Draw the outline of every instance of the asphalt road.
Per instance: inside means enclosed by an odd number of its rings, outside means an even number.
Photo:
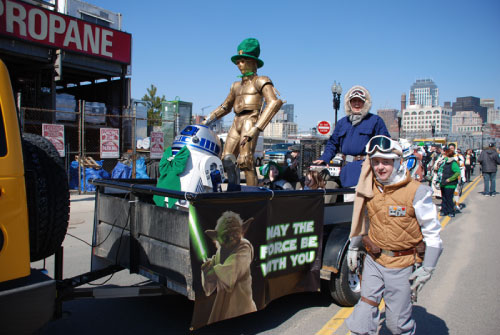
[[[424,288],[414,309],[414,316],[417,322],[417,334],[500,334],[500,290],[497,279],[500,275],[500,261],[496,238],[500,235],[500,194],[495,197],[485,197],[479,193],[483,188],[482,179],[464,192],[466,208],[452,220],[444,219],[442,237],[445,249],[432,279]],[[106,299],[83,299],[63,303],[63,318],[51,322],[40,330],[40,334],[105,334],[114,333],[129,334],[133,333],[150,334],[188,334],[193,303],[182,296],[171,296]],[[195,334],[348,334],[343,319],[350,313],[350,309],[342,308],[334,304],[326,293],[306,293],[284,297],[273,302],[261,311],[208,326],[190,333]],[[91,242],[93,214],[93,197],[88,195],[72,195],[69,234],[64,242],[65,252],[64,278],[90,270],[90,247],[80,240]],[[143,282],[146,278],[121,271],[107,282],[107,287],[132,285]],[[45,265],[52,274],[52,262],[50,258]],[[382,324],[380,334],[390,334]],[[36,262],[35,267],[41,267],[43,262]]]

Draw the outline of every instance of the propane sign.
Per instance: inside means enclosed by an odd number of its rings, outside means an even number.
[[[65,150],[64,129],[64,125],[48,124],[43,123],[42,126],[42,136],[46,138],[54,145],[58,152],[61,158],[65,156]]]
[[[100,158],[119,158],[119,129],[115,128],[100,128]]]
[[[317,126],[317,129],[320,134],[325,135],[329,134],[331,129],[331,127],[330,122],[326,121],[320,121]]]
[[[150,153],[150,158],[153,159],[161,159],[163,155],[164,149],[164,139],[163,132],[151,132],[150,135],[151,140]]]
[[[127,64],[131,63],[131,35],[117,30],[108,28],[53,11],[18,0],[0,0],[0,35],[29,41],[51,47],[81,53]]]

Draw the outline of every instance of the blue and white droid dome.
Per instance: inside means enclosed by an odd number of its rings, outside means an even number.
[[[186,145],[191,150],[197,150],[202,152],[209,153],[215,156],[219,157],[221,150],[221,144],[219,139],[217,135],[205,125],[189,125],[181,131],[181,133],[177,136],[176,136],[172,145],[172,153],[175,155],[180,149]]]

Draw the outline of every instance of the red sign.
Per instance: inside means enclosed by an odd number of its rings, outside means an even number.
[[[131,34],[90,23],[73,17],[15,0],[0,0],[0,34],[45,45],[56,48],[91,55],[127,64],[131,63]]]
[[[164,139],[163,132],[151,132],[150,135],[151,140],[150,153],[150,158],[155,159],[162,158],[164,150]]]
[[[100,128],[100,158],[119,158],[119,129],[115,128]]]
[[[327,121],[320,121],[317,126],[317,129],[319,133],[323,135],[327,135],[330,131],[331,130],[331,126],[329,122]]]
[[[43,123],[42,126],[42,136],[46,138],[54,145],[58,152],[61,158],[65,156],[65,148],[64,129],[64,125],[51,124],[47,124]]]

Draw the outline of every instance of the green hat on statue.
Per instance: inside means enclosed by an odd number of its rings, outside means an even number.
[[[264,62],[258,58],[260,54],[260,45],[257,39],[253,38],[247,38],[241,42],[238,46],[237,50],[238,54],[232,57],[231,56],[231,61],[235,64],[238,59],[243,58],[249,58],[253,59],[257,61],[257,67],[260,68],[264,65]]]

